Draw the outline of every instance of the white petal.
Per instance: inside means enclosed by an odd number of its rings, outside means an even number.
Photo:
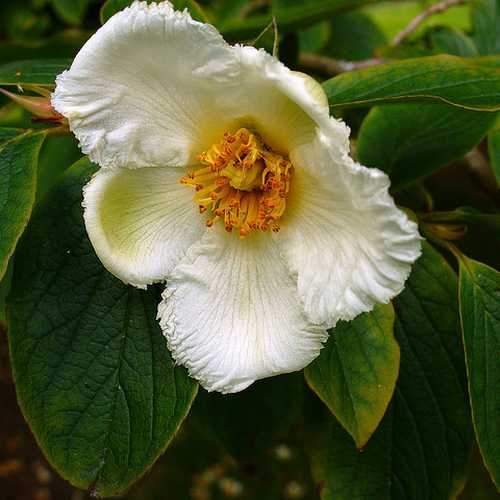
[[[191,374],[209,391],[232,392],[241,391],[258,379],[301,369],[316,357],[326,336],[325,330],[308,322],[302,311],[296,292],[296,286],[285,266],[275,244],[268,234],[254,234],[242,241],[235,235],[229,235],[215,227],[206,233],[203,239],[191,248],[183,261],[168,278],[163,302],[159,306],[158,316],[173,356],[177,362],[186,366]]]
[[[328,127],[332,137],[334,136],[343,150],[348,150],[349,128],[342,122],[329,120],[329,110],[327,98],[320,84],[307,75],[291,71],[276,59],[265,52],[248,46],[235,46],[233,50],[238,61],[238,66],[231,79],[226,82],[227,88],[219,98],[218,106],[224,109],[224,116],[231,117],[241,125],[255,129],[273,149],[288,154],[295,148],[313,141],[317,127]]]
[[[234,57],[232,50],[212,26],[193,21],[187,12],[175,12],[169,2],[148,4],[144,2],[137,2],[114,16],[94,34],[77,55],[70,69],[59,76],[52,100],[55,109],[68,118],[71,129],[79,139],[83,152],[101,166],[125,165],[129,167],[146,166],[185,165],[193,161],[194,157],[222,137],[225,125],[212,105],[218,87],[213,83],[223,78]]]
[[[200,239],[206,228],[194,202],[192,191],[178,182],[183,170],[168,168],[142,168],[137,170],[131,169],[101,169],[84,188],[84,220],[89,237],[98,256],[106,268],[113,274],[125,282],[142,288],[151,283],[164,280],[169,273],[184,255],[189,246]]]
[[[286,256],[290,268],[297,278],[298,290],[306,312],[312,321],[334,326],[338,319],[350,320],[361,313],[371,310],[376,303],[386,303],[403,289],[413,263],[420,254],[420,238],[416,224],[397,208],[388,192],[389,180],[384,173],[376,169],[369,169],[357,164],[347,156],[332,158],[332,152],[329,148],[329,139],[320,133],[316,142],[309,146],[309,154],[297,160],[314,167],[309,170],[296,168],[293,180],[293,193],[281,231],[277,236],[282,253]]]

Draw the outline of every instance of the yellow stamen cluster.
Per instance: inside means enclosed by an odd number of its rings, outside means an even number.
[[[234,228],[239,230],[240,237],[246,237],[253,230],[266,231],[270,229],[276,232],[280,230],[279,221],[285,211],[293,168],[289,160],[269,149],[262,141],[259,136],[244,127],[233,134],[225,133],[222,142],[213,145],[208,151],[200,154],[198,158],[203,167],[196,170],[181,178],[180,183],[195,187],[194,199],[202,213],[208,213],[206,224],[209,228],[219,220],[223,221],[226,231],[231,232]]]

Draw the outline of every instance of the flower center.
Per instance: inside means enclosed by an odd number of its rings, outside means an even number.
[[[266,231],[270,229],[276,233],[280,228],[279,221],[285,211],[293,168],[289,160],[267,147],[258,135],[242,128],[233,134],[226,132],[222,141],[199,155],[198,159],[204,167],[198,169],[181,178],[180,183],[195,187],[194,201],[198,204],[201,213],[208,213],[206,224],[209,228],[219,220],[223,221],[226,231],[231,232],[234,228],[238,230],[240,237],[245,237],[255,230]]]

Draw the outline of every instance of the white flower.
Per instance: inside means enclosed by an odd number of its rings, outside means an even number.
[[[385,173],[356,164],[349,156],[349,130],[342,122],[330,117],[326,97],[320,85],[308,76],[291,71],[260,49],[228,45],[212,26],[196,22],[185,12],[175,12],[169,3],[149,4],[140,1],[112,17],[84,46],[69,69],[58,77],[52,100],[55,109],[66,117],[85,154],[102,167],[84,189],[85,224],[95,251],[108,270],[125,282],[142,288],[154,282],[167,281],[157,315],[173,356],[207,389],[236,393],[263,377],[302,369],[317,356],[328,333],[339,319],[349,320],[399,293],[421,248],[417,228],[396,206],[388,193],[389,181]]]

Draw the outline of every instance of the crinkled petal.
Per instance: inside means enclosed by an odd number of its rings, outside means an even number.
[[[174,11],[170,3],[149,4],[136,1],[132,6],[118,13],[93,35],[78,54],[69,70],[58,76],[52,102],[55,109],[68,118],[70,127],[79,140],[84,153],[101,166],[125,166],[130,167],[176,165],[186,165],[193,162],[196,155],[221,137],[226,123],[213,105],[220,87],[216,84],[224,79],[234,57],[232,49],[212,26],[194,21],[187,12]]]
[[[299,146],[310,143],[314,138],[317,127],[328,127],[332,138],[337,142],[340,151],[348,151],[349,128],[340,120],[330,121],[328,102],[321,85],[308,75],[290,70],[279,61],[264,51],[247,46],[234,46],[233,50],[238,63],[231,78],[226,83],[227,87],[224,94],[220,96],[218,105],[224,110],[224,115],[237,121],[240,125],[255,129],[273,149],[287,154]]]
[[[126,283],[142,288],[151,283],[164,280],[192,244],[200,239],[206,229],[193,201],[191,191],[179,183],[179,168],[142,168],[140,169],[101,169],[84,188],[84,217],[87,231],[96,253],[106,268],[113,274]]]
[[[306,312],[312,321],[333,326],[340,319],[349,320],[361,313],[371,310],[376,303],[385,303],[402,291],[412,265],[420,254],[420,238],[416,224],[408,219],[405,213],[398,209],[389,193],[389,178],[378,169],[369,169],[354,162],[347,154],[340,158],[332,158],[332,151],[329,146],[329,137],[319,133],[316,141],[303,150],[297,161],[301,164],[312,165],[310,169],[296,167],[293,182],[293,193],[281,231],[276,237],[291,269],[297,278],[298,291]]]
[[[200,242],[194,245],[169,277],[158,312],[158,316],[172,354],[177,362],[186,366],[192,376],[210,391],[216,390],[224,393],[241,391],[258,379],[302,369],[317,356],[326,337],[325,329],[309,322],[304,315],[297,295],[295,282],[289,274],[274,242],[267,234],[255,234],[244,240],[213,227]]]

